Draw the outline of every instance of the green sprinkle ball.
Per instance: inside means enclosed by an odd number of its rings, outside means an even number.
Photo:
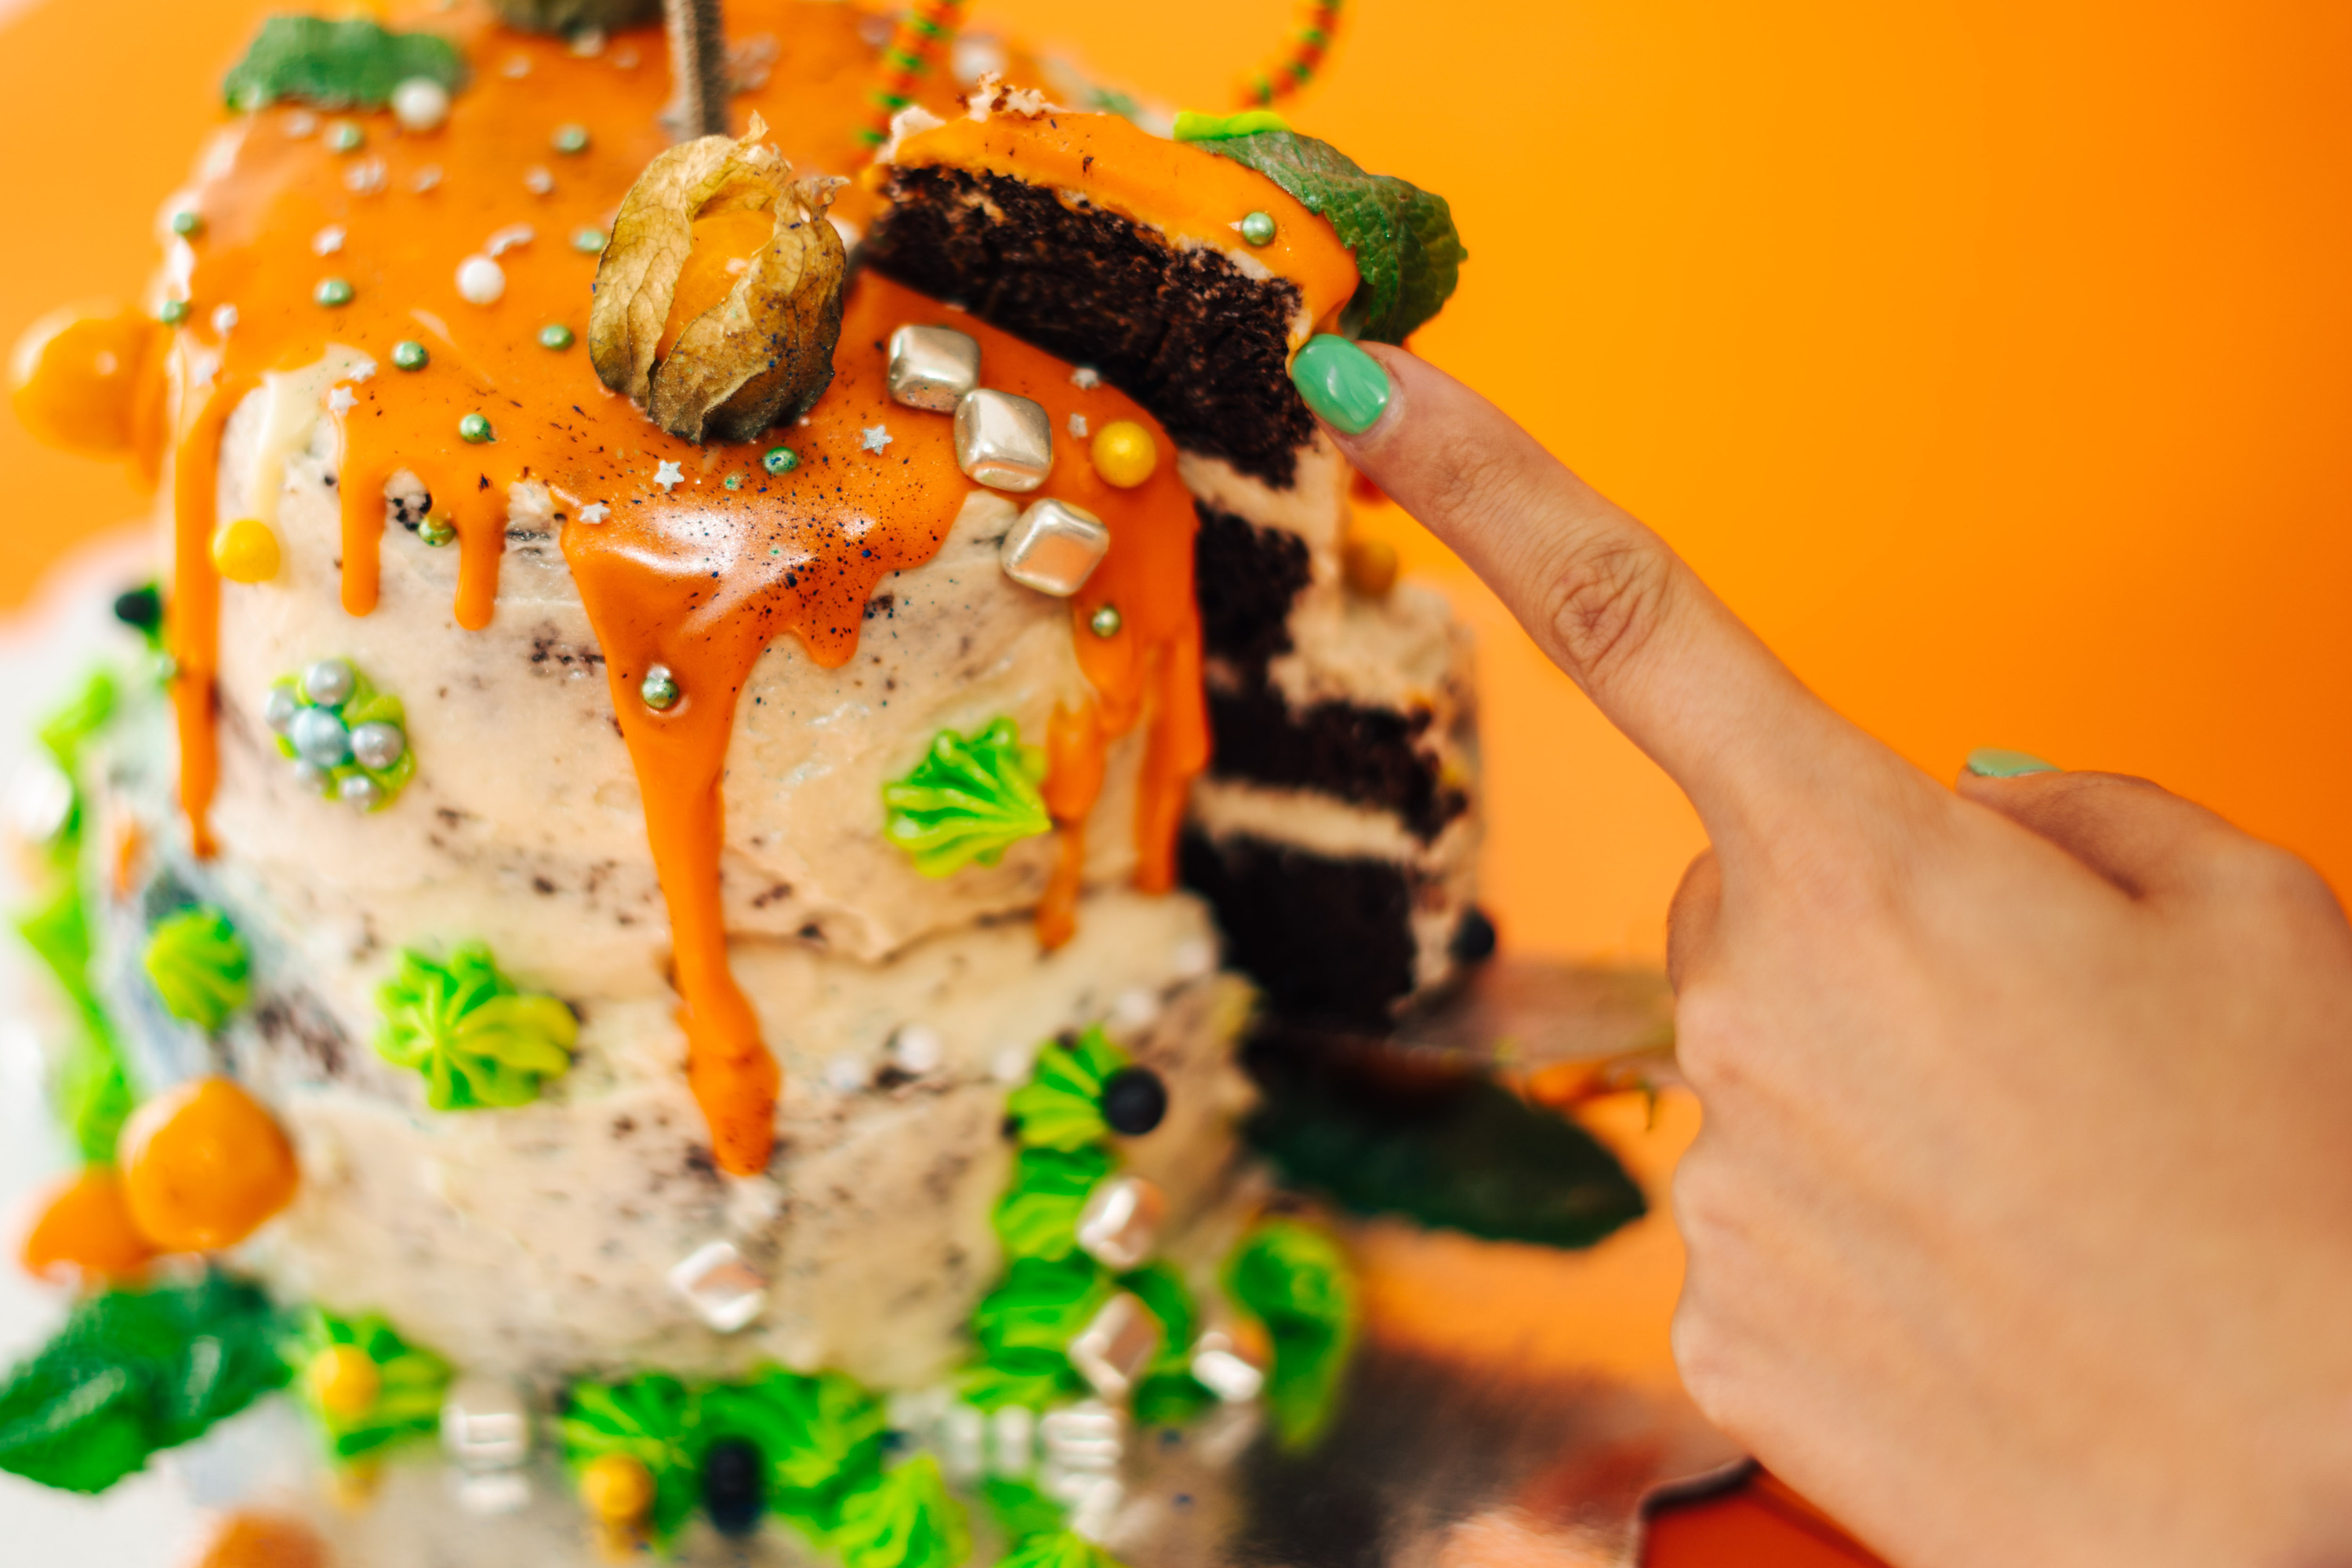
[[[194,238],[203,234],[205,224],[202,215],[191,209],[175,212],[170,219],[170,227],[174,234],[184,238]]]
[[[1123,626],[1123,618],[1118,609],[1113,605],[1106,604],[1095,610],[1089,620],[1089,628],[1098,637],[1107,639],[1117,635]]]
[[[593,227],[582,227],[573,233],[571,243],[575,250],[586,254],[599,254],[606,247],[607,237],[604,231]]]
[[[182,300],[170,300],[163,302],[158,310],[158,320],[166,326],[176,327],[185,322],[191,312],[191,307],[188,301]]]
[[[797,468],[799,461],[797,453],[790,447],[779,446],[769,450],[762,458],[762,467],[770,475],[781,475],[791,471]]]
[[[329,130],[325,141],[330,150],[338,153],[348,153],[358,151],[364,142],[364,133],[359,125],[352,121],[343,121],[335,122]]]
[[[493,430],[490,421],[484,416],[478,412],[466,415],[458,423],[458,433],[465,441],[475,444],[487,443],[493,439]]]
[[[575,341],[574,333],[570,328],[561,323],[551,323],[541,328],[538,335],[538,341],[542,347],[551,351],[562,352],[572,346]]]
[[[456,539],[456,531],[453,522],[439,514],[430,514],[416,529],[418,539],[427,546],[436,548],[445,547]]]
[[[551,145],[558,153],[568,155],[576,155],[585,152],[590,144],[590,134],[586,127],[574,123],[568,123],[558,128],[551,138]]]
[[[340,278],[328,278],[320,281],[314,289],[313,299],[316,303],[325,308],[340,308],[352,302],[355,292],[352,285],[346,279]]]
[[[1253,247],[1263,247],[1272,242],[1276,234],[1276,224],[1272,216],[1263,211],[1253,211],[1244,216],[1240,224],[1240,233],[1246,243]]]
[[[740,490],[743,482],[742,478],[740,474],[729,474],[724,480],[725,488],[730,490]]]
[[[396,368],[404,372],[414,372],[423,370],[429,363],[429,353],[421,342],[412,340],[404,340],[395,344],[391,352],[392,362]]]
[[[646,706],[656,711],[667,711],[677,704],[681,695],[680,689],[667,668],[657,664],[649,668],[641,686],[641,695]]]

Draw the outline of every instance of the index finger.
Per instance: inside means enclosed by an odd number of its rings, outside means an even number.
[[[1754,830],[1760,816],[1784,827],[1791,814],[1840,822],[1863,770],[1902,765],[1894,754],[1817,699],[1652,531],[1590,488],[1499,410],[1465,386],[1398,348],[1318,337],[1297,356],[1293,378],[1351,462],[1460,554],[1496,592],[1548,656],[1586,691],[1606,716],[1684,788],[1719,847]],[[1385,376],[1385,402],[1367,369]]]

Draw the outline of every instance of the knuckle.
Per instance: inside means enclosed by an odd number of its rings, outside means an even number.
[[[2273,919],[2298,925],[2315,918],[2337,924],[2345,916],[2333,889],[2315,868],[2288,850],[2256,839],[2233,837],[2233,840],[2217,852],[2221,879],[2231,893]]]
[[[1675,1057],[1678,1068],[1703,1100],[1718,1099],[1740,1085],[1752,1032],[1736,1000],[1723,988],[1706,984],[1690,984],[1677,996],[1675,1009]]]
[[[1627,528],[1605,528],[1569,537],[1555,546],[1544,569],[1541,612],[1557,656],[1570,676],[1588,685],[1606,679],[1612,671],[1636,657],[1663,623],[1673,580],[1672,560],[1660,543]]]
[[[1709,1293],[1694,1282],[1685,1286],[1669,1325],[1669,1349],[1685,1391],[1711,1422],[1728,1430],[1735,1419],[1743,1381],[1736,1339]]]

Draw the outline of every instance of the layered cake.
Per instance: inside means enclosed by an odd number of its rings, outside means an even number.
[[[51,893],[26,928],[74,1004],[53,1030],[60,1106],[88,1163],[36,1219],[26,1258],[84,1290],[60,1338],[0,1388],[0,1468],[95,1490],[286,1384],[320,1429],[353,1505],[331,1525],[338,1562],[456,1562],[795,1541],[864,1568],[961,1562],[975,1528],[957,1489],[987,1485],[980,1536],[1020,1554],[1097,1553],[1137,1531],[1135,1430],[1253,1420],[1297,1443],[1327,1423],[1354,1326],[1342,1255],[1238,1153],[1235,1043],[1255,1008],[1378,1025],[1444,987],[1475,952],[1476,755],[1462,630],[1349,529],[1349,475],[1289,386],[1287,357],[1318,330],[1399,340],[1442,303],[1461,255],[1441,203],[1259,115],[1161,125],[1051,100],[1019,51],[834,4],[734,0],[725,67],[682,92],[662,32],[597,6],[434,10],[403,23],[274,17],[228,79],[229,119],[163,216],[166,257],[145,310],[58,317],[18,351],[16,406],[40,430],[159,473],[166,542],[159,583],[117,606],[152,641],[44,732],[66,790],[38,834]]]

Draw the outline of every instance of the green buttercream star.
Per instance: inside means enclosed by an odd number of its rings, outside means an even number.
[[[418,1071],[426,1080],[428,1103],[436,1110],[517,1107],[536,1100],[542,1080],[567,1072],[579,1026],[569,1008],[551,994],[522,994],[498,970],[487,947],[469,943],[458,948],[445,965],[412,951],[403,951],[395,974],[378,993],[385,1021],[375,1046],[386,1061]]]
[[[1013,721],[1002,717],[972,736],[942,730],[934,739],[925,757],[905,778],[883,786],[887,838],[909,853],[920,873],[934,878],[947,877],[972,861],[993,866],[1012,843],[1049,831],[1053,824],[1041,795],[1045,765],[1042,750],[1022,745]]]
[[[247,946],[226,915],[217,909],[201,906],[183,910],[158,922],[151,931],[142,963],[168,1012],[209,1032],[216,1029],[248,998],[250,960]]]

